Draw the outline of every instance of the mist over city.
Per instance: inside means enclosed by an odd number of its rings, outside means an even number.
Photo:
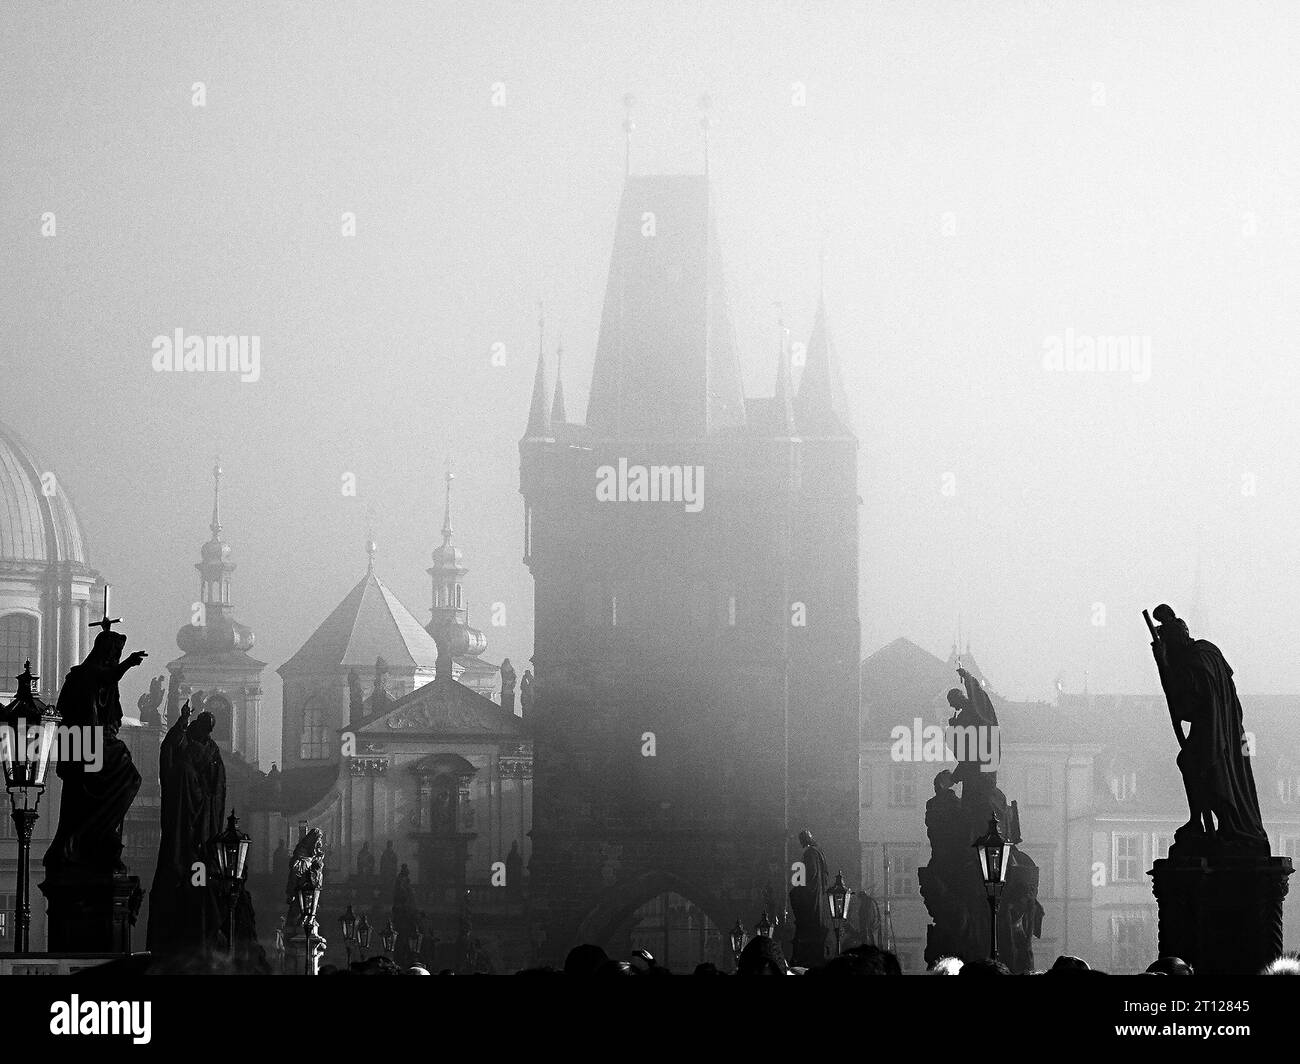
[[[0,361],[8,386],[0,403],[0,735],[14,822],[0,831],[0,973],[545,974],[1248,974],[1299,963],[1300,911],[1285,892],[1300,843],[1297,521],[1300,162],[1300,12],[1285,3],[640,2],[44,4],[22,1],[0,12]],[[105,1033],[71,1007],[52,1035]],[[58,741],[24,743],[41,720]]]

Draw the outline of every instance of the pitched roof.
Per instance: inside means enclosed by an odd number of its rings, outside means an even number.
[[[833,343],[827,328],[824,303],[819,302],[813,330],[806,350],[805,367],[795,404],[800,432],[807,435],[853,436],[850,412]]]
[[[447,680],[435,680],[416,689],[395,702],[385,706],[379,714],[370,716],[357,727],[358,732],[369,736],[386,735],[496,736],[519,737],[527,734],[521,720],[491,700],[459,682]]]
[[[438,653],[435,641],[386,585],[371,570],[363,577],[294,655],[279,669],[312,667],[373,669],[377,657],[382,656],[391,669],[435,668]]]

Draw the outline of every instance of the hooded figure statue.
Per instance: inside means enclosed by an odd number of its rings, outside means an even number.
[[[1223,851],[1244,855],[1269,855],[1269,843],[1262,821],[1254,778],[1245,742],[1242,708],[1232,679],[1233,671],[1218,648],[1208,641],[1191,638],[1187,625],[1162,603],[1152,614],[1160,626],[1153,648],[1174,727],[1181,748],[1176,760],[1188,795],[1190,821],[1175,832],[1174,844],[1182,856],[1196,856]],[[1185,736],[1182,723],[1191,725]]]

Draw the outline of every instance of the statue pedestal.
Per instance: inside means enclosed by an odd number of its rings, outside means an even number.
[[[319,935],[317,926],[313,925],[312,934],[307,937],[300,933],[286,939],[283,963],[283,974],[292,975],[318,975],[320,961],[326,950],[327,944],[325,939]]]
[[[39,886],[47,901],[48,952],[53,953],[81,953],[126,954],[131,952],[131,936],[143,898],[139,877],[125,874],[102,875],[75,871],[63,871],[47,877]]]
[[[1163,956],[1177,956],[1192,965],[1198,975],[1254,975],[1283,952],[1283,903],[1288,887],[1288,878],[1294,870],[1290,858],[1213,856],[1209,857],[1173,857],[1156,861],[1148,874],[1152,876],[1152,889],[1159,908],[1159,953]]]

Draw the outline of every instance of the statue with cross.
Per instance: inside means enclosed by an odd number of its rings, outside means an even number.
[[[59,761],[56,769],[62,785],[58,830],[43,861],[48,872],[72,871],[113,875],[126,872],[120,858],[122,823],[140,787],[141,778],[126,744],[118,737],[123,715],[118,685],[126,672],[142,663],[147,653],[139,650],[122,659],[126,636],[112,629],[122,619],[109,617],[109,588],[104,588],[103,617],[89,626],[101,628],[85,661],[69,670],[58,698],[57,708],[64,726],[78,729],[82,738],[80,758]]]

